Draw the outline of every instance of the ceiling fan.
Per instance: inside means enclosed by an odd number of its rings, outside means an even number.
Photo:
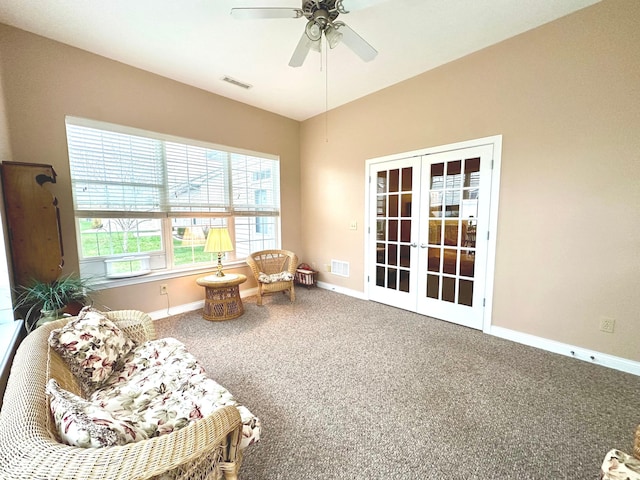
[[[302,66],[310,50],[320,51],[320,44],[323,33],[330,48],[333,48],[342,42],[361,58],[365,62],[373,60],[378,52],[352,29],[343,22],[336,20],[340,14],[346,14],[355,9],[368,7],[388,0],[302,0],[302,8],[270,7],[250,7],[232,8],[231,15],[238,19],[293,18],[306,18],[307,22],[305,29],[289,62],[290,67],[298,67]]]

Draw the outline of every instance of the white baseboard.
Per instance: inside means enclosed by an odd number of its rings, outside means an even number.
[[[496,326],[491,326],[488,334],[519,343],[591,363],[640,376],[640,362],[638,362],[591,350],[582,348],[532,335]]]
[[[579,347],[497,326],[491,326],[486,333],[497,337],[577,359],[635,375],[640,377],[640,362],[630,360]],[[167,310],[160,310],[148,313],[153,320],[196,310],[203,308],[204,300],[172,307]],[[325,282],[318,282],[318,287],[363,300],[369,300],[363,292],[342,287]],[[257,287],[239,292],[243,298],[257,294]]]
[[[150,317],[154,320],[165,318],[174,315],[176,315],[202,309],[204,305],[204,300],[200,300],[198,301],[170,307],[167,309],[163,309],[148,313]],[[240,291],[241,298],[249,297],[257,294],[257,287]]]
[[[241,298],[245,298],[250,296],[257,295],[258,293],[258,288],[256,287],[254,287],[249,289],[243,290],[241,290],[240,293]]]
[[[176,306],[172,306],[166,309],[149,312],[148,311],[148,315],[154,320],[165,318],[170,316],[184,313],[189,312],[203,308],[204,304],[204,300],[194,302],[180,305]]]
[[[342,287],[328,283],[317,281],[317,287],[343,294],[352,297],[360,299],[365,300],[367,299],[364,293],[359,291],[354,290]]]

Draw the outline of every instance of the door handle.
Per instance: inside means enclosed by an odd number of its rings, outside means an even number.
[[[423,243],[420,245],[420,248],[425,248],[429,245]]]
[[[412,242],[410,246],[413,248],[416,248],[417,247],[417,243],[414,242],[413,244]]]

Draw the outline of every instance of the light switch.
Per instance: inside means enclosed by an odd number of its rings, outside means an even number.
[[[355,220],[351,220],[349,224],[349,229],[352,230],[357,230],[357,221]]]

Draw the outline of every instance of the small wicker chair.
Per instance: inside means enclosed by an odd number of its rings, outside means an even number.
[[[262,306],[262,299],[263,295],[282,291],[284,293],[289,290],[291,303],[295,301],[294,278],[298,262],[297,254],[287,250],[264,250],[253,253],[245,259],[251,269],[258,285],[258,297],[257,304]],[[260,281],[261,274],[271,275],[283,272],[288,272],[293,276],[291,280],[266,283]]]

